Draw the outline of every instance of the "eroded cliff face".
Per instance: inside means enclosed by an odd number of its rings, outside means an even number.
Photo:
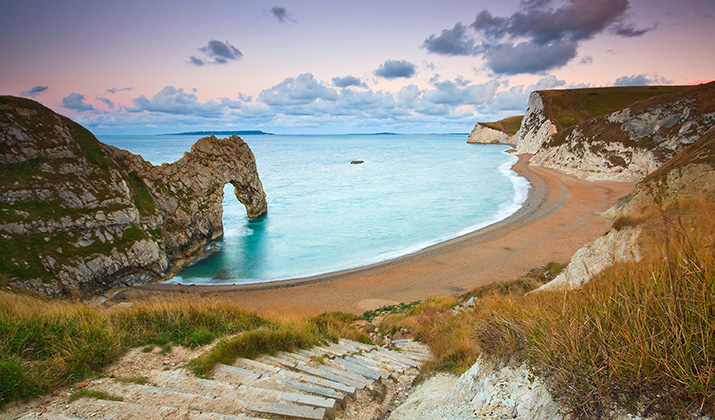
[[[184,157],[175,163],[155,166],[130,153],[101,143],[85,128],[31,100],[0,96],[0,202],[0,281],[54,296],[87,296],[122,286],[150,282],[176,271],[209,242],[222,234],[222,198],[224,185],[229,182],[235,186],[237,199],[246,205],[248,217],[258,217],[266,211],[265,197],[252,154],[247,145],[236,136],[222,140],[212,137],[199,140]]]
[[[652,97],[646,100],[638,101],[627,107],[596,118],[589,119],[559,131],[547,116],[561,111],[547,109],[544,100],[546,96],[540,92],[533,92],[519,136],[517,147],[519,152],[536,154],[531,160],[532,164],[554,168],[587,179],[597,180],[638,181],[653,171],[677,153],[698,140],[699,136],[715,124],[715,83],[710,83]]]
[[[557,125],[547,116],[545,100],[547,102],[547,97],[538,91],[530,93],[527,110],[524,115],[520,129],[517,134],[516,147],[518,153],[534,154],[540,150],[542,145],[546,141],[557,132]]]
[[[613,228],[605,235],[587,244],[575,253],[566,269],[551,282],[542,286],[540,290],[578,289],[594,276],[615,263],[641,260],[652,245],[661,246],[666,242],[662,231],[667,213],[674,213],[679,228],[689,230],[688,234],[709,234],[713,225],[705,226],[705,231],[698,233],[697,221],[701,215],[712,214],[715,210],[715,126],[699,137],[698,141],[679,153],[637,184],[632,193],[618,200],[604,215],[616,221]]]
[[[467,143],[478,144],[499,144],[516,145],[516,136],[510,136],[506,133],[483,125],[479,123],[477,123],[468,137]]]

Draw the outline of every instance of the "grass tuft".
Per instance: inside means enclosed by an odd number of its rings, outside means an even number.
[[[83,398],[91,398],[112,401],[123,401],[122,397],[105,392],[101,391],[85,389],[84,388],[72,393],[69,397],[69,402],[72,402],[78,399]]]

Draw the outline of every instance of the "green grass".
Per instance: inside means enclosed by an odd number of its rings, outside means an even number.
[[[633,87],[617,87],[557,90],[541,91],[545,96],[545,100],[549,103],[547,116],[555,122],[559,131],[592,118],[599,117],[624,108],[635,102],[657,96],[682,90],[685,86],[635,86]]]
[[[240,309],[230,303],[192,300],[171,302],[158,300],[135,304],[130,308],[122,310],[102,310],[78,303],[55,301],[43,298],[0,292],[0,406],[10,401],[38,396],[97,374],[130,348],[137,347],[149,352],[158,347],[168,353],[175,344],[190,347],[204,346],[223,336],[216,347],[192,363],[195,370],[202,365],[207,372],[217,361],[230,362],[230,357],[242,356],[251,357],[259,354],[310,346],[343,337],[368,342],[366,334],[350,326],[358,317],[349,314],[331,313],[304,320],[292,320],[268,319]]]
[[[122,397],[105,392],[101,391],[85,389],[81,389],[69,395],[68,401],[71,402],[81,398],[91,398],[112,401],[123,401]]]
[[[505,133],[510,136],[514,135],[519,131],[523,117],[523,115],[518,116],[514,116],[510,117],[494,122],[487,122],[479,123],[482,125]]]

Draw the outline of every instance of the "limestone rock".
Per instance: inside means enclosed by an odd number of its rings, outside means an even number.
[[[634,192],[618,200],[604,215],[613,219],[640,219],[647,209],[656,206],[663,208],[669,204],[694,198],[715,204],[715,126],[700,136],[697,142],[679,153],[636,185]],[[614,228],[605,235],[587,244],[575,253],[566,269],[552,281],[543,286],[538,290],[578,289],[593,276],[617,262],[638,261],[643,257],[641,247],[643,229],[640,224],[629,224],[618,229]]]
[[[700,135],[715,125],[715,82],[702,85],[682,88],[635,102],[624,108],[593,118],[587,118],[588,112],[584,109],[562,110],[564,103],[555,104],[557,97],[549,91],[532,93],[520,132],[517,147],[518,152],[536,154],[531,160],[531,164],[558,169],[582,178],[594,180],[637,181],[649,174],[680,151],[697,141]],[[563,127],[553,121],[552,116],[572,112],[577,116],[561,117],[565,121],[577,121],[574,125]]]
[[[547,115],[544,95],[538,91],[530,93],[528,104],[517,138],[516,148],[518,153],[522,153],[533,154],[540,150],[542,144],[558,131],[556,125]]]
[[[514,143],[515,136],[510,136],[506,133],[486,126],[479,123],[477,123],[468,138],[467,143],[480,144],[506,144],[513,145]]]
[[[248,217],[257,217],[266,212],[266,200],[251,151],[241,139],[235,136],[221,140],[211,137],[199,140],[183,158],[172,164],[153,166],[139,156],[101,143],[85,128],[31,100],[5,96],[0,99],[0,209],[0,275],[12,284],[53,296],[86,296],[121,286],[150,282],[169,275],[202,250],[205,244],[221,235],[223,186],[228,182],[234,185],[237,198],[246,206]]]

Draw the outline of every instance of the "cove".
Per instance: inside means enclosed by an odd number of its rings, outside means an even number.
[[[527,197],[528,183],[509,170],[517,158],[506,153],[507,146],[466,144],[466,135],[412,135],[301,135],[243,136],[253,152],[268,201],[268,214],[257,220],[247,219],[245,209],[236,199],[229,184],[224,190],[224,236],[212,244],[213,251],[180,272],[169,282],[184,284],[236,284],[298,278],[367,265],[408,254],[436,243],[459,236],[503,219],[517,210]],[[113,136],[101,140],[140,154],[155,164],[177,159],[199,137],[183,136],[150,136],[146,138]],[[363,160],[361,165],[350,164],[355,160]]]

